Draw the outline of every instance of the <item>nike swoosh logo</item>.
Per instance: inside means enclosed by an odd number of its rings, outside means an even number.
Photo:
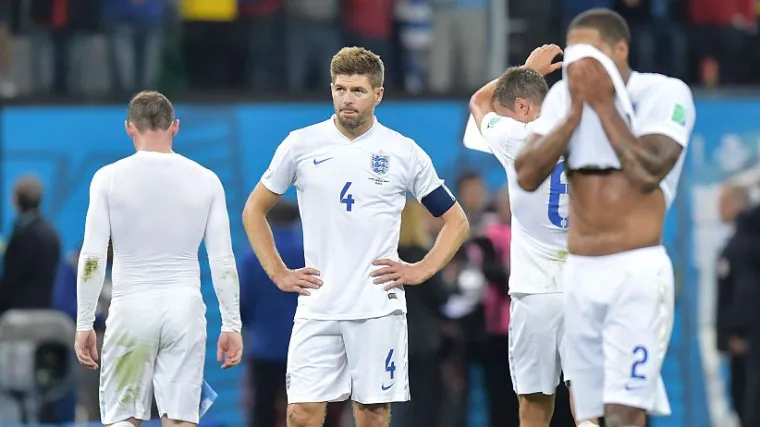
[[[628,391],[636,390],[641,388],[641,386],[632,386],[628,384],[625,384],[625,389]]]
[[[382,385],[381,384],[381,389],[384,391],[386,391],[393,387],[396,384],[394,383],[388,386]]]
[[[315,159],[314,158],[313,163],[315,166],[327,161],[333,158],[334,157],[330,157],[328,158],[317,161],[319,160]]]

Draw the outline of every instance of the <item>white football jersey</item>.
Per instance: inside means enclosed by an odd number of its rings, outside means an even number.
[[[351,141],[339,131],[332,119],[291,132],[278,148],[269,167],[260,182],[273,193],[282,194],[292,185],[296,186],[304,237],[305,264],[320,271],[323,285],[320,289],[310,290],[311,296],[300,296],[296,317],[323,320],[348,320],[381,317],[397,311],[406,312],[404,289],[383,290],[383,285],[375,284],[371,272],[380,268],[372,263],[381,258],[397,260],[401,215],[409,191],[419,201],[443,185],[429,157],[414,141],[376,122],[366,133]]]
[[[510,294],[521,293],[533,294],[561,292],[560,274],[561,266],[567,255],[568,206],[567,184],[564,172],[564,160],[559,160],[551,176],[535,192],[527,192],[518,185],[514,161],[519,152],[525,144],[532,126],[507,117],[502,117],[492,112],[485,115],[481,124],[481,131],[491,150],[506,170],[512,216],[512,236],[510,253],[511,265],[509,288]]]
[[[675,196],[688,144],[695,121],[696,113],[691,90],[685,83],[677,79],[658,74],[632,72],[626,85],[634,110],[632,133],[638,137],[649,134],[660,134],[671,138],[684,147],[678,162],[660,184],[668,207],[672,202]],[[570,107],[570,97],[566,81],[562,80],[552,86],[543,102],[541,116],[534,123],[532,131],[537,134],[544,135],[550,132],[554,126],[564,119]],[[621,163],[612,150],[588,150],[574,156],[572,150],[569,154],[570,165],[575,169],[603,164],[612,164],[619,168]],[[597,140],[589,143],[598,144],[603,143],[609,144],[608,140]],[[587,158],[578,158],[586,153],[590,153]]]

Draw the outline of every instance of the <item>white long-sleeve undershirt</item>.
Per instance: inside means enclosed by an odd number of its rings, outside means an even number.
[[[209,260],[214,288],[219,301],[222,320],[222,331],[240,332],[239,285],[234,254],[232,248],[225,194],[221,182],[213,172],[178,154],[141,151],[133,155],[100,169],[93,178],[90,188],[90,202],[86,218],[84,240],[79,259],[77,282],[77,331],[87,331],[93,328],[96,306],[104,281],[109,237],[113,244],[112,301],[135,292],[146,293],[180,287],[200,289],[200,271],[198,252],[201,242],[205,242]]]

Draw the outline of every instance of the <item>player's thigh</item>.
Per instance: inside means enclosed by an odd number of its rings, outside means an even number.
[[[169,420],[199,423],[199,407],[203,378],[206,349],[206,330],[205,305],[198,290],[178,290],[173,292],[170,300],[165,300],[161,330],[161,344],[158,351],[154,381],[156,404],[160,416],[166,416]]]
[[[344,341],[339,321],[325,320],[295,319],[290,339],[287,362],[286,387],[289,404],[297,404],[339,401],[345,400],[350,396],[351,388],[351,378],[349,372]]]
[[[352,383],[352,400],[365,405],[406,401],[410,399],[410,387],[408,379],[408,351],[406,314],[397,313],[378,318],[341,322]]]
[[[654,414],[666,414],[670,411],[661,376],[661,370],[673,326],[673,304],[674,280],[670,261],[665,254],[664,259],[652,258],[647,265],[637,270],[629,272],[615,299],[610,306],[604,332],[605,375],[604,396],[605,403],[625,405],[644,409]]]
[[[590,270],[583,265],[576,264],[571,256],[563,269],[564,328],[560,337],[560,357],[565,380],[570,382],[572,392],[579,397],[574,400],[574,410],[578,419],[588,419],[601,416],[603,412],[604,360],[602,337],[604,320],[605,295],[599,295],[595,290],[604,283],[617,280],[611,273]]]
[[[560,338],[563,330],[563,296],[559,293],[551,294],[523,294],[513,295],[510,308],[509,345],[510,368],[514,390],[519,395],[529,395],[537,393],[547,395],[553,395],[560,379],[561,371],[559,353]]]
[[[102,423],[109,424],[133,418],[146,420],[150,418],[152,398],[152,382],[159,341],[160,316],[157,315],[152,301],[147,301],[143,298],[120,297],[112,302],[107,320],[101,358],[100,383],[100,406]]]

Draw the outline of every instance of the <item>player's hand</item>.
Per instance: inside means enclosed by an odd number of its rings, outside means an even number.
[[[614,106],[615,89],[610,76],[600,62],[592,58],[584,58],[573,63],[568,66],[568,83],[573,103],[575,103],[577,97],[587,103],[596,110],[601,108]]]
[[[288,270],[272,278],[279,289],[286,292],[296,292],[302,295],[308,296],[311,293],[307,289],[317,289],[321,287],[322,281],[316,276],[320,276],[320,272],[313,268],[306,267],[304,268],[293,270]]]
[[[373,265],[383,267],[372,272],[371,276],[376,278],[374,281],[375,284],[386,284],[383,289],[388,290],[405,285],[419,285],[428,279],[431,276],[425,272],[419,263],[410,264],[403,262],[395,261],[388,259],[381,259],[374,262]]]
[[[545,76],[561,68],[563,64],[563,61],[555,62],[553,64],[554,58],[563,53],[562,49],[558,46],[554,44],[544,45],[534,49],[525,62],[524,66],[535,70]]]
[[[242,359],[243,345],[241,334],[237,332],[222,332],[218,340],[217,362],[221,362],[224,361],[221,367],[223,369],[227,369],[239,364]]]
[[[76,331],[74,348],[78,360],[80,364],[89,369],[94,370],[98,369],[98,364],[94,361],[98,360],[97,339],[96,333],[93,329],[89,331]]]

